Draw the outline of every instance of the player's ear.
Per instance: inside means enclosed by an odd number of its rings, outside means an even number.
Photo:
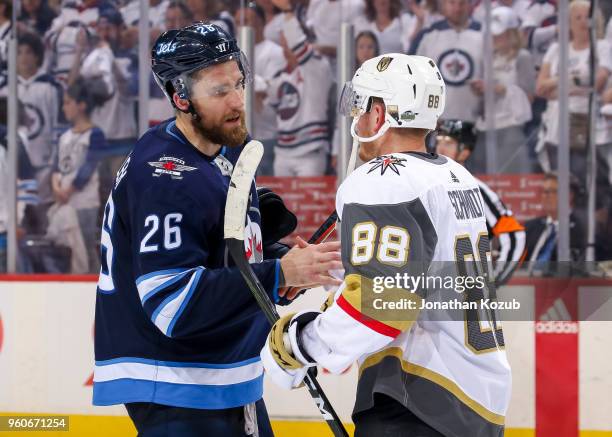
[[[381,101],[375,101],[373,105],[374,114],[376,115],[375,122],[375,131],[377,132],[384,123],[386,118],[386,111],[385,104]]]
[[[181,99],[178,95],[177,93],[174,93],[172,97],[174,103],[177,108],[183,112],[188,111],[189,107],[189,101],[185,99]]]

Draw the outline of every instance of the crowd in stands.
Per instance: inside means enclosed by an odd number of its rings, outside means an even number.
[[[337,98],[336,67],[341,21],[355,25],[355,67],[378,54],[396,52],[428,56],[436,61],[448,87],[444,118],[474,122],[479,144],[466,166],[475,173],[554,173],[557,168],[559,53],[557,13],[555,0],[492,0],[493,83],[484,82],[484,6],[480,0],[258,0],[246,4],[235,0],[150,0],[149,24],[151,43],[166,29],[183,27],[199,20],[212,21],[234,35],[244,23],[255,30],[254,75],[254,125],[252,135],[263,142],[266,150],[259,174],[291,177],[334,174],[337,159],[339,138],[335,107]],[[98,247],[101,212],[115,175],[138,136],[138,28],[140,12],[139,0],[22,0],[16,27],[18,35],[17,63],[19,110],[19,187],[20,271],[96,273],[99,263]],[[597,92],[595,134],[597,147],[598,231],[610,242],[612,157],[612,9],[607,1],[594,13],[597,36],[595,87]],[[587,187],[587,140],[589,133],[590,52],[589,1],[573,0],[570,5],[569,91],[571,170],[579,186]],[[0,140],[0,181],[6,176],[6,127],[7,43],[11,27],[12,0],[0,0]],[[173,116],[172,108],[151,77],[149,112],[150,126]],[[0,211],[0,258],[5,254],[6,211]],[[495,161],[486,155],[487,131],[493,126]],[[487,87],[493,90],[495,106],[485,117],[484,104]]]

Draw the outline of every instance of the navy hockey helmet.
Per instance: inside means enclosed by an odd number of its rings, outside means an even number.
[[[158,37],[152,49],[152,68],[156,82],[173,105],[172,95],[175,91],[181,99],[190,100],[188,81],[190,75],[202,69],[218,64],[233,60],[237,61],[239,67],[243,74],[245,83],[250,82],[251,76],[248,61],[237,45],[236,39],[216,24],[204,22],[198,22],[181,29],[167,31]]]
[[[456,140],[459,144],[459,149],[466,148],[471,151],[474,150],[476,143],[476,133],[474,124],[470,122],[459,120],[450,119],[448,120],[439,121],[436,134],[450,137]]]

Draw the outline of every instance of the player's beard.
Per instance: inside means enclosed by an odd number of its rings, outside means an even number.
[[[198,111],[199,118],[192,118],[191,122],[194,129],[198,134],[206,138],[215,144],[224,145],[230,147],[234,147],[242,145],[245,142],[248,132],[246,128],[245,116],[244,112],[240,112],[240,125],[230,128],[223,125],[228,117],[224,117],[220,123],[211,123]]]

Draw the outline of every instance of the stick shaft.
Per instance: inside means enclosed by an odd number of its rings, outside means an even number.
[[[274,305],[268,296],[260,282],[250,266],[244,255],[244,246],[242,241],[227,238],[226,242],[229,252],[250,289],[269,322],[273,324],[280,318]],[[349,437],[341,421],[315,377],[314,369],[310,369],[305,377],[304,381],[323,418],[327,422],[335,437]]]

